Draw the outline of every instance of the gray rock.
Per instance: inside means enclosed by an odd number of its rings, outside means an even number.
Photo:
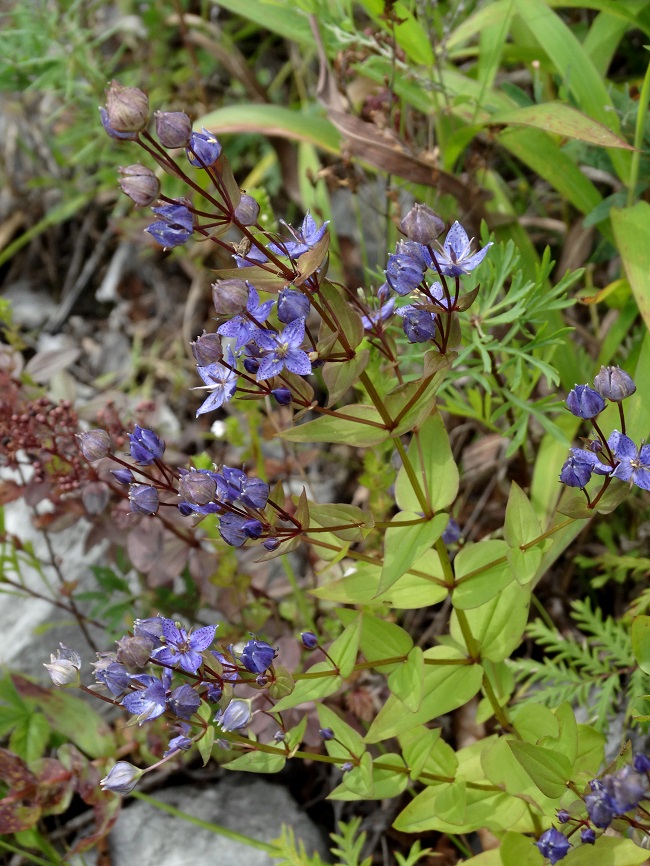
[[[318,852],[324,859],[328,859],[327,849],[318,829],[283,787],[248,774],[232,774],[223,778],[208,788],[201,789],[190,785],[166,789],[155,794],[156,798],[184,812],[263,842],[270,842],[280,836],[282,824],[288,825],[304,844],[308,853]],[[227,866],[271,866],[275,862],[267,852],[212,832],[165,813],[144,801],[135,800],[124,808],[109,837],[110,860],[113,866],[192,866],[211,863]]]

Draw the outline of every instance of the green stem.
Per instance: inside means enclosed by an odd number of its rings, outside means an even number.
[[[363,371],[360,375],[360,380],[366,389],[371,399],[373,404],[381,416],[387,430],[392,431],[394,428],[394,422],[384,404],[380,395],[366,371]]]
[[[52,860],[46,860],[33,854],[26,850],[14,846],[2,839],[0,839],[0,848],[13,853],[24,859],[36,864],[39,866],[60,866],[63,862],[60,858],[58,863]]]
[[[638,112],[636,122],[634,142],[635,150],[632,155],[628,188],[627,205],[630,208],[634,203],[635,190],[638,179],[643,142],[645,122],[648,110],[648,104],[650,96],[650,63],[647,68],[640,94]]]
[[[197,818],[153,797],[138,791],[134,791],[131,796],[144,801],[152,805],[157,809],[217,835],[223,836],[232,840],[267,853],[272,857],[280,857],[280,852],[277,846],[257,840],[243,834],[220,825]]]
[[[427,519],[431,519],[433,515],[433,511],[423,490],[414,468],[402,443],[399,437],[395,437],[394,441],[397,450],[402,460],[403,465],[419,504]]]

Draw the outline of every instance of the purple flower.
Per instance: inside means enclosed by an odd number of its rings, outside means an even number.
[[[586,795],[584,799],[586,809],[590,819],[595,826],[599,828],[606,828],[618,813],[617,809],[611,797],[604,789],[602,783],[598,780],[593,780],[590,784],[592,789],[592,793]]]
[[[212,650],[211,653],[220,664],[222,668],[221,679],[227,682],[237,682],[238,678],[238,672],[236,667],[231,660],[229,660],[221,651]]]
[[[166,619],[161,616],[142,619],[136,619],[133,626],[134,636],[140,638],[144,638],[150,640],[153,644],[152,648],[161,645],[163,633],[163,623]]]
[[[108,136],[116,140],[136,140],[138,133],[136,132],[119,132],[112,127],[110,123],[108,113],[105,108],[101,107],[99,108],[102,125]]]
[[[428,263],[419,244],[412,242],[398,242],[395,254],[390,255],[385,273],[387,282],[396,293],[401,296],[407,295],[416,289],[423,280]]]
[[[185,751],[191,748],[193,741],[188,735],[191,729],[189,725],[185,722],[181,722],[175,726],[179,733],[169,741],[168,747],[163,756],[163,757],[167,757],[177,751],[181,750]]]
[[[238,730],[248,725],[252,717],[251,706],[251,701],[242,699],[232,699],[225,711],[219,711],[216,715],[214,721],[224,732],[228,732]]]
[[[452,299],[448,299],[445,294],[443,286],[440,282],[437,281],[429,286],[429,293],[436,304],[445,310],[448,310]]]
[[[203,661],[200,654],[212,644],[217,626],[206,626],[190,634],[186,630],[169,620],[163,619],[163,635],[164,645],[153,653],[154,658],[166,665],[179,667],[186,672],[196,674]]]
[[[634,757],[633,764],[635,770],[640,773],[650,773],[650,759],[647,755],[639,754]]]
[[[593,828],[582,828],[580,836],[581,842],[585,844],[595,844],[596,838],[596,834]]]
[[[219,531],[223,539],[230,545],[236,547],[242,546],[249,538],[255,539],[259,538],[263,530],[262,524],[259,520],[236,514],[227,513],[220,517],[219,526]]]
[[[301,292],[288,288],[279,291],[277,312],[278,318],[283,323],[288,324],[296,319],[301,318],[306,319],[309,314],[310,308],[310,302],[308,297]]]
[[[271,243],[267,245],[268,250],[276,255],[288,256],[295,259],[317,244],[325,234],[328,220],[322,226],[318,227],[308,210],[299,231],[295,229],[287,223],[283,223],[294,238],[290,241],[284,240],[279,244]]]
[[[248,301],[246,307],[248,316],[237,316],[222,325],[217,329],[217,333],[223,336],[236,339],[235,349],[239,350],[253,338],[257,331],[255,321],[259,327],[266,321],[275,302],[270,300],[261,303],[257,291],[249,285]],[[250,321],[251,317],[255,322]]]
[[[444,544],[447,545],[454,543],[460,539],[462,535],[462,532],[458,524],[454,519],[450,517],[446,527],[441,536]]]
[[[267,643],[263,641],[252,639],[247,642],[241,654],[241,661],[245,668],[250,672],[259,674],[263,673],[271,666],[276,654],[276,650]]]
[[[613,471],[612,476],[632,483],[645,490],[650,490],[650,444],[638,448],[630,438],[618,431],[614,431],[609,438],[608,443],[619,463]]]
[[[165,684],[153,676],[145,675],[140,675],[131,678],[143,684],[145,688],[136,690],[127,694],[120,703],[131,713],[136,716],[139,725],[158,717],[166,711],[167,705],[167,689]]]
[[[374,331],[380,325],[386,321],[393,314],[395,306],[395,298],[391,297],[386,303],[382,304],[379,310],[375,311],[369,311],[368,315],[360,317],[365,331]]]
[[[111,693],[115,696],[122,694],[129,687],[130,677],[126,667],[115,660],[115,654],[111,653],[98,654],[99,662],[93,663],[94,671],[94,675],[97,682],[106,686]]]
[[[115,470],[111,470],[111,473],[120,484],[127,485],[131,484],[135,481],[135,477],[130,469],[124,468],[120,468]]]
[[[574,416],[586,419],[590,419],[596,417],[605,407],[605,401],[598,392],[586,385],[576,385],[574,389],[569,393],[566,402],[567,407]]]
[[[435,338],[436,330],[436,316],[432,313],[418,308],[412,305],[406,305],[398,310],[397,314],[403,318],[403,329],[405,334],[411,343],[421,343],[430,341]]]
[[[201,132],[193,132],[191,136],[189,144],[186,151],[189,162],[192,166],[202,168],[211,166],[220,157],[222,150],[221,145],[211,132],[203,128]]]
[[[332,740],[335,738],[334,732],[331,728],[327,727],[319,730],[319,732],[323,740],[327,741]]]
[[[158,243],[166,249],[172,248],[184,244],[194,232],[193,221],[193,216],[185,205],[175,204],[177,205],[167,205],[156,208],[152,208],[153,212],[162,217],[162,220],[155,222],[145,229],[154,239]]]
[[[136,463],[143,466],[150,465],[157,459],[161,458],[165,449],[165,443],[151,430],[136,425],[132,434],[129,434],[131,456]]]
[[[617,814],[622,814],[636,808],[642,800],[646,798],[648,791],[648,780],[646,775],[637,772],[632,766],[628,765],[611,774],[606,776],[602,780],[603,787],[609,796]]]
[[[266,254],[257,247],[253,246],[248,252],[233,256],[238,268],[243,268],[253,266],[267,262],[268,258]]]
[[[211,392],[196,412],[196,416],[219,409],[231,399],[237,388],[238,375],[235,368],[236,362],[230,347],[227,351],[227,366],[220,363],[215,363],[204,366],[197,366],[197,370],[205,384],[191,390],[207,390]]]
[[[481,264],[493,242],[491,242],[473,255],[471,251],[471,241],[463,227],[456,221],[450,228],[441,251],[435,253],[436,259],[444,276],[454,277],[469,273]]]
[[[131,792],[144,772],[127,762],[119,760],[107,775],[100,782],[100,786],[103,790],[124,795]]]
[[[285,406],[291,404],[292,400],[292,396],[291,392],[288,388],[284,387],[279,387],[281,388],[272,389],[271,394],[280,406],[281,405]]]
[[[184,719],[189,719],[198,709],[201,703],[201,698],[188,682],[171,691],[168,701],[169,709],[177,716]]]
[[[301,641],[304,647],[309,650],[314,650],[318,645],[318,637],[312,632],[309,631],[301,633]]]
[[[550,828],[541,835],[538,841],[534,843],[544,857],[548,858],[551,864],[554,864],[565,857],[569,850],[571,845],[567,837],[555,828]]]
[[[563,465],[560,475],[560,481],[570,487],[576,487],[582,489],[586,486],[590,479],[592,473],[603,475],[609,474],[613,468],[603,463],[598,459],[597,454],[586,449],[571,449],[572,454]]]
[[[156,514],[159,504],[159,499],[157,491],[154,487],[148,485],[138,484],[131,484],[128,493],[130,505],[130,510],[135,513],[139,513],[149,515]]]
[[[301,318],[295,320],[286,326],[280,335],[269,331],[258,331],[255,337],[255,341],[265,354],[260,364],[257,374],[257,381],[262,381],[278,375],[286,368],[289,372],[302,376],[311,374],[311,363],[306,353],[301,348],[305,333],[305,320]]]

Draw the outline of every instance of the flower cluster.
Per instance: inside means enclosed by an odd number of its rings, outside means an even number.
[[[626,765],[589,782],[589,790],[582,798],[586,808],[587,818],[577,815],[573,815],[565,809],[558,810],[557,817],[559,823],[571,827],[567,836],[554,827],[545,831],[535,843],[541,853],[553,864],[564,858],[572,847],[570,837],[579,830],[581,844],[594,844],[597,838],[597,830],[605,830],[617,819],[632,827],[636,822],[636,813],[641,803],[650,796],[650,758],[642,753],[634,757],[632,765]],[[643,818],[647,817],[647,813],[643,810]]]
[[[569,411],[577,417],[591,421],[595,431],[595,437],[587,440],[585,448],[571,448],[571,454],[562,467],[560,479],[565,485],[582,489],[588,497],[585,488],[593,475],[606,476],[603,492],[612,477],[650,491],[650,445],[637,445],[625,433],[625,420],[622,403],[625,398],[635,393],[636,387],[630,376],[618,367],[602,367],[600,373],[595,377],[593,389],[587,385],[577,385],[569,394],[566,401]],[[601,432],[596,419],[606,407],[606,401],[617,404],[622,430],[616,430],[606,439]]]
[[[172,724],[172,734],[163,761],[180,751],[186,751],[205,734],[205,724],[193,718],[203,703],[217,705],[213,721],[223,734],[246,728],[252,719],[254,698],[236,697],[234,691],[238,685],[261,689],[275,681],[273,665],[277,651],[266,642],[252,636],[238,652],[232,645],[218,650],[213,648],[217,626],[212,624],[193,631],[166,617],[156,616],[134,621],[133,632],[116,641],[116,652],[98,653],[98,661],[93,664],[95,684],[90,691],[108,692],[113,703],[122,707],[139,726],[165,715]],[[81,660],[75,651],[62,646],[46,667],[54,684],[58,686],[80,686]],[[129,793],[144,772],[125,762],[119,762],[101,783],[103,788],[118,793]]]

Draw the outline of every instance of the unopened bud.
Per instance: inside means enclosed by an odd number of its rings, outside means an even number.
[[[49,664],[45,663],[44,664],[52,681],[55,686],[64,687],[71,687],[78,686],[80,682],[79,672],[81,665],[81,658],[75,651],[68,648],[61,643],[57,651],[56,655],[51,655]]]
[[[154,648],[154,642],[145,636],[134,635],[134,636],[127,635],[116,641],[116,661],[127,666],[127,667],[142,668],[146,665]]]
[[[118,761],[107,775],[100,782],[100,787],[104,790],[123,795],[130,793],[135,787],[144,772],[126,761]]]
[[[179,488],[178,493],[181,499],[196,505],[205,505],[213,500],[216,492],[216,481],[206,472],[200,471],[191,471],[182,475],[179,482]]]
[[[309,650],[314,650],[318,645],[318,638],[312,631],[309,631],[301,633],[301,640],[304,647]]]
[[[119,167],[118,171],[121,176],[119,183],[121,190],[134,202],[137,207],[147,207],[157,200],[160,193],[160,181],[152,170],[140,164],[136,164],[125,167]]]
[[[204,331],[196,340],[190,343],[190,347],[198,366],[204,366],[221,361],[223,354],[223,350],[220,336],[216,333],[208,333]]]
[[[608,367],[603,366],[597,375],[594,380],[594,387],[601,396],[613,402],[620,402],[627,397],[635,393],[636,387],[632,379],[627,372],[616,366]]]
[[[148,485],[138,484],[132,484],[129,489],[130,511],[148,515],[156,514],[159,506],[159,499],[157,491],[154,487]]]
[[[292,401],[292,395],[290,389],[283,387],[272,389],[271,394],[275,399],[279,405],[290,405]]]
[[[192,125],[189,117],[184,112],[164,112],[156,111],[154,114],[157,136],[163,146],[169,148],[185,147],[189,144],[192,133]]]
[[[260,211],[260,207],[256,200],[251,196],[246,194],[242,194],[240,201],[235,210],[234,214],[239,223],[245,226],[255,225],[258,219]]]
[[[149,117],[149,104],[148,97],[138,88],[125,87],[113,80],[106,92],[106,109],[110,126],[118,133],[140,132],[146,127]]]
[[[108,433],[101,429],[97,429],[77,434],[77,439],[78,445],[85,459],[90,462],[94,462],[107,456],[110,451],[111,445],[111,439]]]
[[[213,302],[216,313],[221,316],[237,315],[243,312],[246,308],[249,295],[249,290],[244,280],[234,279],[219,280],[212,285],[212,290]]]
[[[401,229],[408,238],[420,244],[427,245],[432,243],[441,234],[445,227],[444,221],[430,208],[423,204],[416,203],[400,223]]]

